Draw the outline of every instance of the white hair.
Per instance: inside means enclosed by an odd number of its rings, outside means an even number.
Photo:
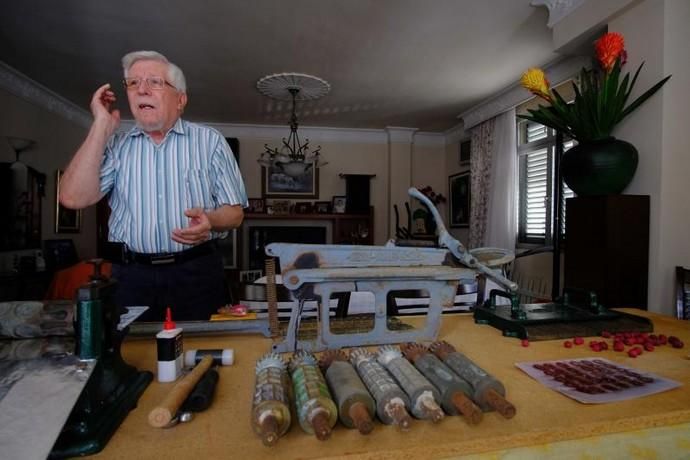
[[[122,58],[122,64],[124,71],[124,77],[127,78],[130,69],[135,62],[140,61],[157,61],[168,65],[167,78],[176,89],[181,92],[186,93],[186,82],[185,77],[182,71],[178,66],[171,62],[163,55],[155,51],[135,51],[127,54]]]

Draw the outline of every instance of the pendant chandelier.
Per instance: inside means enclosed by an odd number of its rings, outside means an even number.
[[[330,91],[330,85],[324,80],[314,76],[297,73],[284,73],[266,76],[257,81],[257,89],[266,96],[279,100],[292,101],[292,111],[289,124],[290,128],[290,133],[287,139],[282,138],[282,146],[272,148],[265,144],[265,150],[257,161],[263,166],[269,167],[290,177],[300,177],[307,173],[313,168],[317,168],[328,164],[321,160],[320,154],[321,146],[311,151],[308,138],[301,144],[298,133],[298,122],[296,112],[296,100],[312,100],[320,98]]]

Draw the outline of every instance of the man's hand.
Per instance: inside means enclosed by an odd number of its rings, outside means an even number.
[[[120,122],[120,114],[119,110],[115,109],[114,105],[117,99],[114,93],[110,88],[110,84],[107,83],[98,88],[92,97],[90,106],[95,122],[104,123],[107,131],[107,135],[109,136],[117,130]]]
[[[171,236],[172,240],[182,244],[195,245],[200,244],[208,240],[210,236],[211,224],[208,216],[202,208],[192,208],[185,211],[185,215],[190,218],[189,221],[189,227],[181,229],[174,229]]]

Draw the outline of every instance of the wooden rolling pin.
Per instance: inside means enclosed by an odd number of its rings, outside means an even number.
[[[213,357],[207,354],[194,368],[194,369],[175,385],[162,402],[149,413],[148,420],[150,425],[157,428],[162,428],[169,424],[181,406],[203,375],[211,366],[213,362]]]

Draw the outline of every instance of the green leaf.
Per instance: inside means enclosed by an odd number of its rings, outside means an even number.
[[[671,75],[669,75],[656,84],[640,96],[627,107],[623,110],[618,118],[617,122],[619,122],[625,117],[633,111],[659,90],[671,77]]]

